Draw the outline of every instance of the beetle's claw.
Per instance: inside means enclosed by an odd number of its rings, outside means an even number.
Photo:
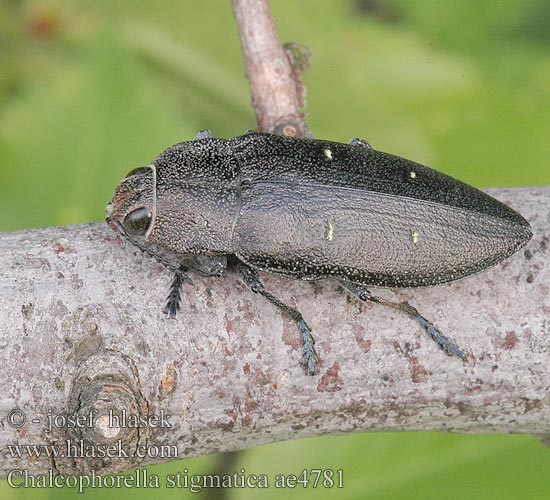
[[[304,346],[303,351],[302,359],[302,363],[306,370],[307,375],[312,376],[316,375],[318,372],[317,365],[318,357],[316,351],[312,346],[311,348]]]
[[[164,308],[163,309],[163,313],[167,315],[169,318],[176,319],[177,317],[177,311],[178,311],[180,307],[179,303],[177,303],[168,300]]]
[[[165,305],[163,309],[163,313],[167,315],[169,318],[176,319],[177,317],[177,313],[180,308],[180,296],[179,291],[176,297],[171,292],[168,297]]]

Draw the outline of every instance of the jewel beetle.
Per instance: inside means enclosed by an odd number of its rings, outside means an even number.
[[[173,271],[174,275],[164,312],[174,318],[180,307],[180,291],[190,272],[205,276],[223,276],[229,259],[236,259],[239,276],[252,291],[263,296],[296,321],[302,336],[302,361],[308,374],[316,374],[317,356],[310,328],[298,310],[287,305],[263,287],[259,270],[303,280],[335,279],[347,291],[362,301],[376,302],[403,312],[419,322],[440,347],[449,354],[464,358],[466,354],[408,303],[395,303],[371,294],[369,287],[415,287],[445,283],[476,273],[498,263],[525,245],[532,236],[530,225],[520,214],[486,194],[462,182],[412,161],[373,149],[366,141],[355,139],[346,144],[322,140],[295,138],[252,132],[230,139],[214,138],[208,131],[198,132],[195,140],[179,143],[167,149],[147,166],[132,170],[118,186],[106,209],[107,222],[126,239]]]

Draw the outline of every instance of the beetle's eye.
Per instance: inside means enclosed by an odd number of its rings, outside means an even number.
[[[125,216],[123,223],[124,229],[128,234],[140,236],[144,235],[147,231],[150,225],[152,217],[149,209],[145,207],[140,208],[136,209]]]
[[[140,167],[132,170],[126,174],[125,178],[127,178],[133,175],[140,174],[146,174],[151,172],[151,169],[148,167]]]

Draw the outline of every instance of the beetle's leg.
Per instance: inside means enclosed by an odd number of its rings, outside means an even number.
[[[349,142],[350,145],[359,145],[372,150],[373,148],[366,140],[358,138],[352,138]]]
[[[306,369],[308,375],[315,375],[317,372],[316,365],[318,357],[314,347],[315,341],[312,335],[309,327],[303,318],[302,314],[297,310],[285,304],[270,293],[265,290],[258,273],[256,270],[240,262],[237,266],[237,272],[245,284],[255,293],[262,295],[279,309],[296,321],[302,334],[302,362]]]
[[[181,286],[186,280],[193,286],[193,282],[186,273],[187,269],[181,265],[175,273],[171,283],[169,293],[166,300],[166,304],[163,310],[163,312],[171,318],[176,318],[177,312],[180,308],[181,300]]]
[[[363,301],[370,301],[405,313],[420,323],[432,338],[447,354],[457,356],[462,359],[465,359],[466,355],[460,348],[446,337],[415,309],[407,303],[396,303],[373,295],[362,285],[345,281],[339,281],[340,285],[347,291],[356,297]]]
[[[181,264],[185,269],[202,276],[211,277],[220,277],[224,275],[227,265],[227,255],[221,255],[207,256],[201,255],[194,255],[190,256],[185,256],[181,258]]]
[[[210,138],[212,138],[212,132],[209,130],[200,130],[202,131],[198,131],[195,136],[195,140],[200,140]]]
[[[186,281],[193,285],[193,282],[187,274],[188,270],[203,276],[221,277],[224,273],[227,265],[227,257],[224,255],[206,256],[198,255],[180,256],[180,262],[170,286],[170,290],[167,299],[163,312],[171,318],[176,318],[177,312],[180,308],[181,300],[181,286]]]

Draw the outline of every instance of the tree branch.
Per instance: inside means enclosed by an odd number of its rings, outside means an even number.
[[[180,320],[168,320],[161,311],[171,274],[99,223],[1,234],[0,352],[2,473],[19,468],[37,471],[85,472],[92,469],[109,472],[171,459],[167,457],[95,459],[70,458],[47,459],[11,456],[5,445],[45,443],[63,445],[67,438],[93,448],[120,441],[127,451],[146,445],[152,454],[165,450],[180,458],[251,447],[271,441],[331,433],[374,430],[450,430],[458,432],[550,433],[550,340],[550,293],[550,187],[490,190],[491,194],[515,207],[532,222],[535,236],[526,248],[493,269],[455,283],[422,289],[379,292],[392,299],[410,301],[469,353],[467,363],[445,356],[414,321],[380,306],[362,306],[342,294],[333,282],[309,283],[265,275],[265,286],[299,309],[313,328],[320,357],[320,375],[308,378],[300,365],[300,336],[295,324],[258,296],[249,292],[231,271],[225,279],[194,277],[195,286],[184,286]],[[108,409],[144,417],[168,415],[171,428],[108,428]],[[66,429],[60,417],[69,414],[90,415],[96,409],[94,423]],[[17,407],[26,414],[27,424],[16,429],[6,415]],[[48,416],[59,416],[58,426],[47,432]]]
[[[244,58],[246,75],[250,85],[253,105],[257,120],[257,129],[283,135],[309,137],[310,133],[305,122],[303,110],[305,90],[299,76],[307,68],[307,64],[301,65],[295,51],[285,51],[279,39],[267,0],[231,0],[240,36]]]

